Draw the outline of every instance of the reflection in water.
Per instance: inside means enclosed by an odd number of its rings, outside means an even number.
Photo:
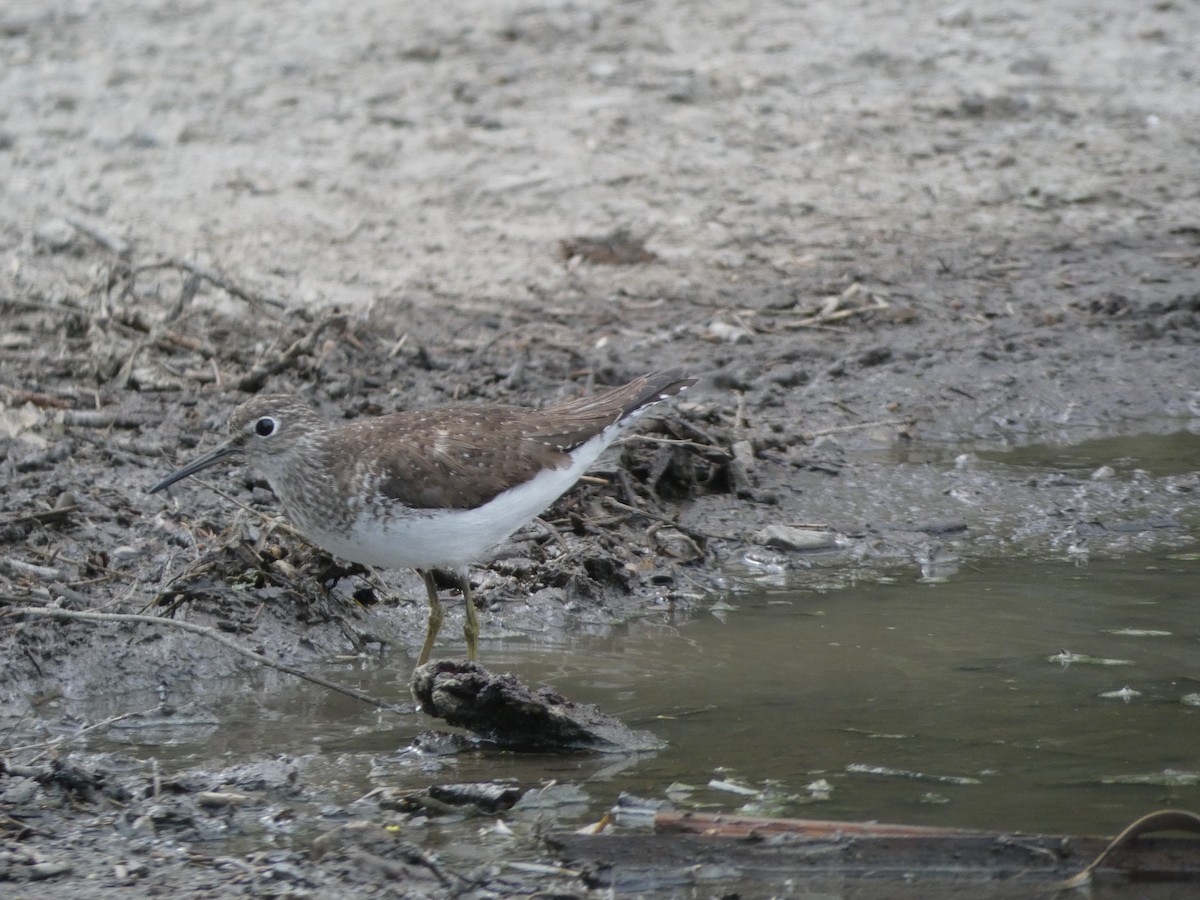
[[[679,624],[643,622],[630,632],[556,647],[489,641],[482,656],[490,669],[515,672],[531,686],[545,684],[667,739],[668,750],[631,759],[482,755],[437,759],[402,753],[415,734],[438,724],[423,717],[383,714],[331,693],[265,673],[259,686],[230,685],[229,699],[220,703],[221,731],[178,735],[173,750],[178,761],[210,759],[223,753],[312,753],[328,758],[349,799],[380,783],[416,787],[433,782],[510,778],[531,787],[552,779],[583,784],[594,805],[575,812],[592,820],[623,791],[698,807],[807,816],[1047,831],[1113,832],[1145,811],[1171,805],[1200,809],[1200,605],[1198,560],[1179,555],[1090,564],[1009,562],[966,567],[947,581],[924,583],[909,569],[892,581],[825,593],[779,592],[725,597],[719,616],[706,612]],[[407,701],[408,659],[397,656],[380,664],[349,663],[326,674],[374,694]]]

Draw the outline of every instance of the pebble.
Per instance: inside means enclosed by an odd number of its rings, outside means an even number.
[[[144,838],[155,838],[157,835],[157,828],[151,815],[141,815],[132,823],[131,830],[134,836]]]
[[[8,805],[19,805],[32,801],[41,788],[36,781],[30,778],[17,778],[9,778],[9,785],[0,795],[0,803]]]
[[[35,248],[52,253],[62,252],[70,248],[76,237],[77,231],[70,223],[63,219],[53,219],[43,223],[34,231],[33,240]]]
[[[753,335],[752,331],[744,327],[717,320],[710,323],[707,329],[708,337],[725,343],[736,344],[750,341]]]
[[[42,880],[52,878],[72,872],[72,867],[69,863],[63,862],[41,862],[30,866],[28,871],[32,880]]]
[[[964,532],[968,530],[967,521],[959,519],[937,519],[919,523],[912,526],[911,530],[930,535],[944,535]]]
[[[755,542],[771,548],[790,551],[810,551],[834,548],[837,544],[836,535],[831,531],[798,527],[772,523],[755,534]]]

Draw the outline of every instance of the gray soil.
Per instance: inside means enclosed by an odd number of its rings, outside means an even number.
[[[571,870],[533,869],[499,878],[500,858],[449,867],[384,828],[406,813],[381,806],[352,826],[320,820],[321,781],[267,756],[222,769],[163,774],[121,759],[88,757],[47,739],[73,722],[97,685],[143,691],[163,681],[177,701],[203,697],[204,683],[252,664],[207,638],[164,627],[36,618],[27,608],[162,615],[216,628],[271,658],[303,668],[337,654],[382,651],[402,669],[421,640],[425,611],[421,584],[411,572],[349,573],[260,515],[278,509],[262,482],[242,470],[208,472],[227,498],[190,481],[163,499],[145,488],[215,442],[229,410],[256,390],[298,392],[333,419],[455,402],[543,403],[670,366],[686,366],[702,383],[656,413],[545,516],[559,534],[535,527],[475,572],[484,630],[555,641],[585,619],[634,620],[650,605],[703,606],[717,589],[767,576],[823,585],[973,556],[1114,553],[1187,541],[1197,524],[1196,474],[1024,477],[983,451],[1195,428],[1200,411],[1200,78],[1195,47],[1200,5],[1102,0],[871,3],[503,2],[34,2],[0,9],[0,644],[6,659],[0,677],[0,878],[9,896],[102,897],[169,893],[374,896],[591,890]],[[230,802],[198,794],[222,789],[285,798],[313,820],[304,840],[282,848],[252,833],[211,851]],[[530,837],[524,855],[550,865],[557,856]]]

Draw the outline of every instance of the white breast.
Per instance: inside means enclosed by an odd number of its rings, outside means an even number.
[[[481,507],[463,510],[399,510],[382,521],[364,512],[355,522],[350,532],[327,530],[311,523],[304,529],[308,537],[328,552],[345,559],[372,566],[459,569],[486,557],[493,548],[534,518],[570,488],[616,436],[620,428],[614,425],[571,452],[572,464],[567,468],[543,470],[531,480],[503,492]]]

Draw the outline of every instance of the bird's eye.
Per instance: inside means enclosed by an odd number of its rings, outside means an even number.
[[[256,434],[261,437],[268,437],[275,433],[277,427],[277,423],[275,419],[268,416],[264,416],[256,421],[254,428]]]

